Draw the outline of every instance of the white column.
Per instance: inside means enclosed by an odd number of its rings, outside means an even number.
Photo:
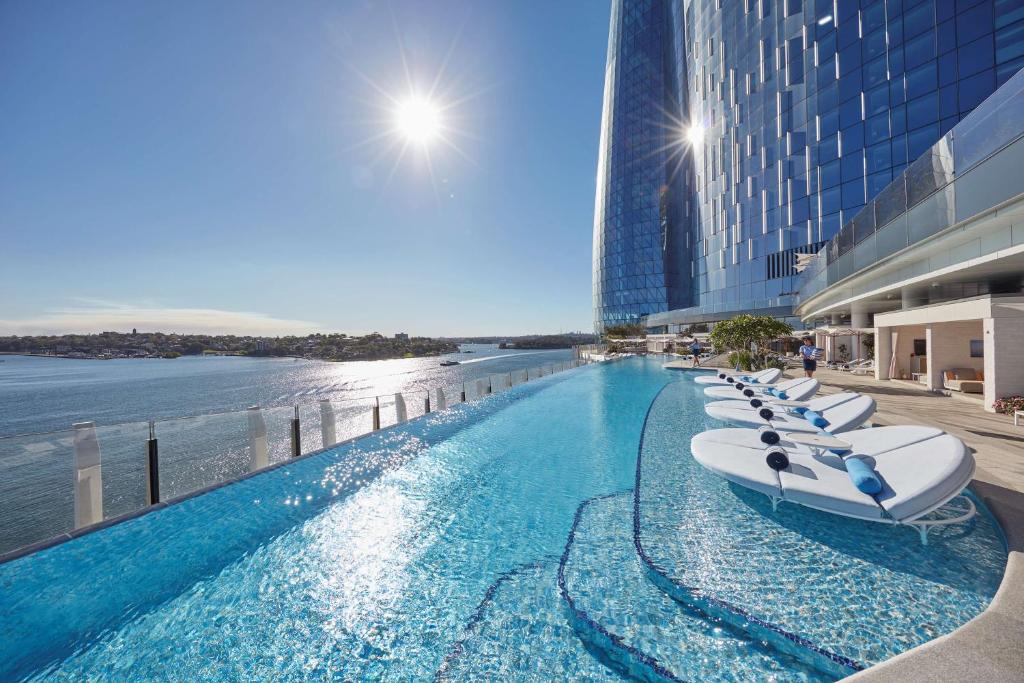
[[[993,412],[995,399],[1024,394],[1024,318],[1016,317],[985,318],[983,322],[984,340],[984,403],[986,410]]]
[[[878,380],[884,380],[889,379],[889,366],[892,352],[891,337],[892,328],[886,327],[875,327],[875,333],[874,357],[875,365],[875,378]]]
[[[396,410],[396,417],[398,425],[408,420],[408,413],[406,403],[402,394],[397,392],[394,397]]]
[[[322,443],[324,448],[332,446],[337,443],[336,430],[336,419],[332,403],[327,400],[320,400]]]
[[[94,423],[90,422],[73,424],[73,440],[75,477],[74,501],[75,517],[75,529],[103,521],[103,504],[101,454]]]
[[[925,330],[927,367],[921,369],[927,373],[927,388],[932,391],[941,391],[943,387],[943,371],[952,368],[956,359],[950,357],[951,348],[950,330],[944,336],[941,324],[929,324]]]
[[[268,466],[268,452],[267,433],[265,421],[259,406],[253,406],[248,409],[248,424],[250,455],[250,471],[256,471]]]

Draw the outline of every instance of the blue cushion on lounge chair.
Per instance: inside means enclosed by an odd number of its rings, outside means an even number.
[[[774,395],[781,400],[788,400],[788,395],[785,391],[777,390],[776,390]]]
[[[873,495],[879,493],[882,489],[881,482],[872,468],[862,459],[852,455],[844,460],[845,465],[852,482],[858,490],[866,494]]]
[[[830,424],[828,420],[818,413],[811,410],[807,410],[803,413],[803,417],[814,426],[820,428],[825,428]]]
[[[804,406],[793,407],[792,412],[802,416],[806,414],[809,410],[809,407]]]

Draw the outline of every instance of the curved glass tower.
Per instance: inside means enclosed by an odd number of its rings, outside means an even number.
[[[671,9],[671,0],[613,0],[597,178],[593,258],[595,328],[601,330],[605,325],[638,321],[644,316],[690,305],[689,268],[688,179],[683,148],[679,143],[683,130],[680,120],[686,83],[675,29],[682,17]]]
[[[816,252],[873,197],[1024,64],[1024,1],[1008,0],[614,0],[599,167],[594,249],[594,297],[596,324],[645,315],[648,327],[674,331],[693,322],[711,322],[749,311],[792,317],[796,254]],[[670,149],[684,138],[665,121],[695,123],[686,154],[645,154],[658,148]],[[661,179],[675,208],[662,213],[650,190]],[[651,115],[654,101],[665,103],[666,110]],[[670,234],[657,253],[657,236]]]

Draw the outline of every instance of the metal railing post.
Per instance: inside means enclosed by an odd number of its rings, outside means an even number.
[[[103,521],[103,501],[101,455],[98,439],[93,421],[73,424],[73,438],[75,481],[74,497],[75,529]]]
[[[291,435],[292,457],[297,457],[302,454],[301,443],[301,430],[299,412],[299,408],[297,404],[294,408],[294,414],[291,423]]]
[[[430,414],[431,410],[430,391],[428,389],[424,400],[424,414]]]
[[[146,464],[147,484],[147,504],[152,505],[160,502],[159,487],[158,443],[155,433],[155,421],[149,421],[149,438],[147,442],[147,460]]]
[[[491,377],[489,374],[488,379],[487,394],[489,395],[493,393],[492,375]]]
[[[465,382],[462,383],[461,398],[461,402],[465,403],[466,401],[466,387]]]
[[[380,413],[379,397],[375,397],[375,404],[372,410],[372,427],[373,431],[380,430],[381,426]]]

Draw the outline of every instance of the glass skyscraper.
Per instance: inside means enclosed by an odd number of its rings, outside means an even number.
[[[596,327],[646,317],[649,326],[673,331],[690,323],[720,320],[741,312],[761,312],[784,318],[792,315],[796,254],[815,252],[911,162],[1024,65],[1024,0],[613,0],[608,54],[594,230],[594,299]]]

